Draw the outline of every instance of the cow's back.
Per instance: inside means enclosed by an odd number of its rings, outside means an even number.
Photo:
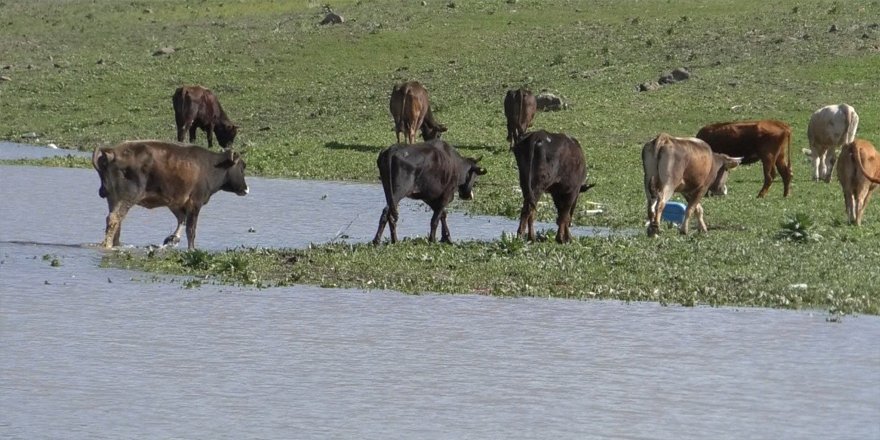
[[[831,105],[823,107],[814,112],[811,116],[807,130],[808,140],[811,146],[836,146],[845,144],[853,141],[858,127],[859,118],[853,107],[846,104],[839,105]]]
[[[678,138],[662,133],[643,146],[642,156],[646,182],[656,188],[669,184],[679,191],[702,187],[709,187],[713,161],[712,156],[713,151],[705,141],[699,138]]]
[[[761,120],[759,121],[742,121],[710,124],[701,128],[696,137],[708,143],[713,152],[725,154],[732,157],[743,157],[743,164],[757,162],[762,154],[772,149],[777,154],[785,152],[784,148],[791,135],[791,129],[785,122],[774,120]]]

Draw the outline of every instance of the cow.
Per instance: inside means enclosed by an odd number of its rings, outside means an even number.
[[[865,208],[873,191],[880,185],[880,155],[870,142],[861,139],[857,139],[852,142],[848,143],[842,148],[837,167],[838,178],[843,191],[845,205],[849,222],[860,227]]]
[[[570,227],[579,195],[593,186],[585,184],[586,176],[586,168],[583,150],[577,140],[563,133],[550,133],[540,130],[524,135],[513,147],[518,169],[519,182],[523,197],[523,202],[517,234],[519,238],[523,238],[527,228],[529,241],[535,241],[535,230],[534,226],[537,203],[544,192],[550,193],[557,210],[557,225],[556,242],[561,243],[571,242]]]
[[[428,141],[439,138],[441,134],[448,129],[434,119],[430,106],[428,93],[421,83],[413,80],[393,87],[390,99],[389,108],[394,121],[397,144],[401,141],[400,136],[402,132],[407,143],[411,144],[415,143],[416,131],[421,130],[423,140]]]
[[[811,115],[807,131],[813,168],[812,177],[814,181],[824,180],[826,183],[830,182],[836,159],[836,148],[854,141],[859,122],[859,117],[854,108],[846,104],[840,105],[831,105],[820,108]]]
[[[238,127],[228,117],[217,98],[212,91],[198,85],[193,86],[184,86],[177,88],[172,97],[177,133],[177,142],[183,142],[185,133],[189,131],[189,143],[195,142],[197,127],[205,131],[209,148],[213,148],[213,136],[216,135],[218,142],[222,148],[230,148],[238,132]]]
[[[644,185],[647,202],[647,236],[657,236],[662,213],[667,202],[675,192],[681,193],[687,201],[684,219],[680,227],[681,234],[687,234],[691,215],[696,212],[701,233],[707,231],[701,201],[707,191],[715,195],[725,194],[729,170],[735,167],[741,162],[741,158],[732,158],[725,154],[715,153],[705,141],[697,138],[685,138],[673,137],[665,133],[660,133],[657,137],[644,144],[642,151],[642,159],[644,174]]]
[[[109,211],[106,221],[105,236],[101,246],[108,248],[119,245],[121,225],[129,209],[137,204],[147,208],[168,207],[176,217],[178,224],[176,230],[164,240],[164,245],[176,245],[180,240],[182,230],[185,223],[189,250],[195,248],[196,228],[200,210],[218,190],[224,190],[244,197],[249,191],[244,177],[245,163],[239,154],[230,149],[223,152],[214,152],[198,146],[151,140],[125,141],[110,148],[95,148],[91,162],[99,175],[101,183],[98,195],[107,199]]]
[[[524,88],[516,90],[508,90],[504,100],[504,111],[507,121],[507,139],[512,149],[516,143],[527,131],[531,124],[537,110],[537,102],[535,97],[532,92]]]
[[[442,222],[441,242],[451,243],[451,239],[447,221],[446,207],[453,199],[456,188],[461,199],[468,200],[473,199],[473,188],[479,176],[486,174],[486,170],[478,165],[479,159],[462,157],[457,150],[444,141],[437,139],[422,143],[409,145],[395,144],[381,151],[376,162],[378,167],[387,205],[382,212],[373,244],[380,244],[386,223],[390,227],[391,243],[397,243],[398,203],[405,197],[423,201],[434,211],[431,219],[429,241],[435,242],[438,222]]]
[[[759,198],[766,196],[778,170],[781,175],[784,186],[784,196],[789,196],[792,177],[792,169],[790,159],[791,129],[789,125],[784,122],[776,120],[758,120],[720,123],[710,124],[699,130],[696,137],[708,143],[714,152],[742,158],[742,164],[750,164],[758,161],[762,161],[763,169],[764,183],[758,194]]]

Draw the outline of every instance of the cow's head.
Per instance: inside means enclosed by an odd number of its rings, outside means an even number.
[[[447,131],[447,127],[441,124],[431,122],[430,124],[426,119],[421,126],[422,137],[426,142],[432,140],[441,138],[441,134]]]
[[[238,132],[238,126],[234,124],[221,122],[215,126],[215,134],[219,143],[221,147],[230,149]]]
[[[458,189],[460,198],[466,200],[470,200],[474,198],[473,193],[473,189],[479,176],[486,174],[486,169],[479,166],[478,163],[481,159],[463,158],[460,171],[459,169],[459,182]]]
[[[224,182],[221,190],[234,193],[240,196],[248,195],[249,189],[246,183],[244,173],[246,166],[245,162],[239,153],[235,152],[230,148],[224,153],[226,157],[216,167],[226,169]]]
[[[713,181],[708,189],[708,193],[715,196],[726,195],[728,191],[726,185],[729,175],[729,170],[741,164],[742,158],[732,158],[724,154],[713,153],[713,172],[715,173]]]

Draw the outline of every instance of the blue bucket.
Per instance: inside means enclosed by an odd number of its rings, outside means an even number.
[[[662,220],[677,224],[683,224],[686,209],[686,205],[682,203],[678,202],[667,202],[661,215]]]

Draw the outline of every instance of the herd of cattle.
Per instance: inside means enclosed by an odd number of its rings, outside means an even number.
[[[164,240],[164,245],[177,245],[185,225],[189,250],[194,248],[199,212],[215,192],[222,190],[246,196],[245,161],[231,148],[238,131],[211,90],[198,86],[178,87],[172,98],[177,129],[177,143],[152,140],[128,141],[109,148],[96,148],[91,161],[101,180],[99,195],[109,203],[103,247],[118,246],[122,222],[131,206],[168,207],[179,221],[176,230]],[[658,234],[661,215],[668,200],[678,191],[688,201],[680,231],[687,234],[690,217],[696,213],[700,231],[707,231],[700,199],[707,194],[726,195],[728,171],[741,164],[762,162],[764,181],[757,197],[766,196],[777,172],[782,176],[784,197],[791,192],[791,127],[778,119],[710,124],[702,128],[695,137],[674,137],[663,132],[642,146],[642,159],[647,207],[647,235]],[[386,224],[389,228],[392,243],[397,241],[398,204],[404,197],[424,201],[432,210],[429,240],[435,242],[437,226],[442,225],[441,242],[451,241],[445,210],[457,191],[461,199],[471,199],[478,177],[487,173],[477,159],[462,156],[439,136],[448,129],[437,121],[432,114],[427,90],[419,82],[411,81],[393,87],[389,106],[398,143],[382,150],[376,160],[387,204],[382,212],[373,243],[380,244]],[[516,160],[523,203],[517,235],[535,241],[534,223],[538,201],[544,193],[549,193],[557,210],[557,243],[571,241],[570,227],[580,193],[588,190],[584,152],[576,139],[565,134],[529,130],[537,110],[536,98],[528,89],[509,90],[503,100],[510,146]],[[860,121],[853,107],[845,104],[825,106],[812,114],[808,130],[814,180],[830,181],[835,162],[850,223],[860,226],[863,213],[872,192],[880,185],[880,155],[870,142],[854,138]],[[187,132],[192,144],[199,128],[205,131],[209,149],[182,143]],[[214,135],[224,151],[211,151]],[[419,130],[424,142],[415,143]],[[839,160],[835,150],[842,146]]]

